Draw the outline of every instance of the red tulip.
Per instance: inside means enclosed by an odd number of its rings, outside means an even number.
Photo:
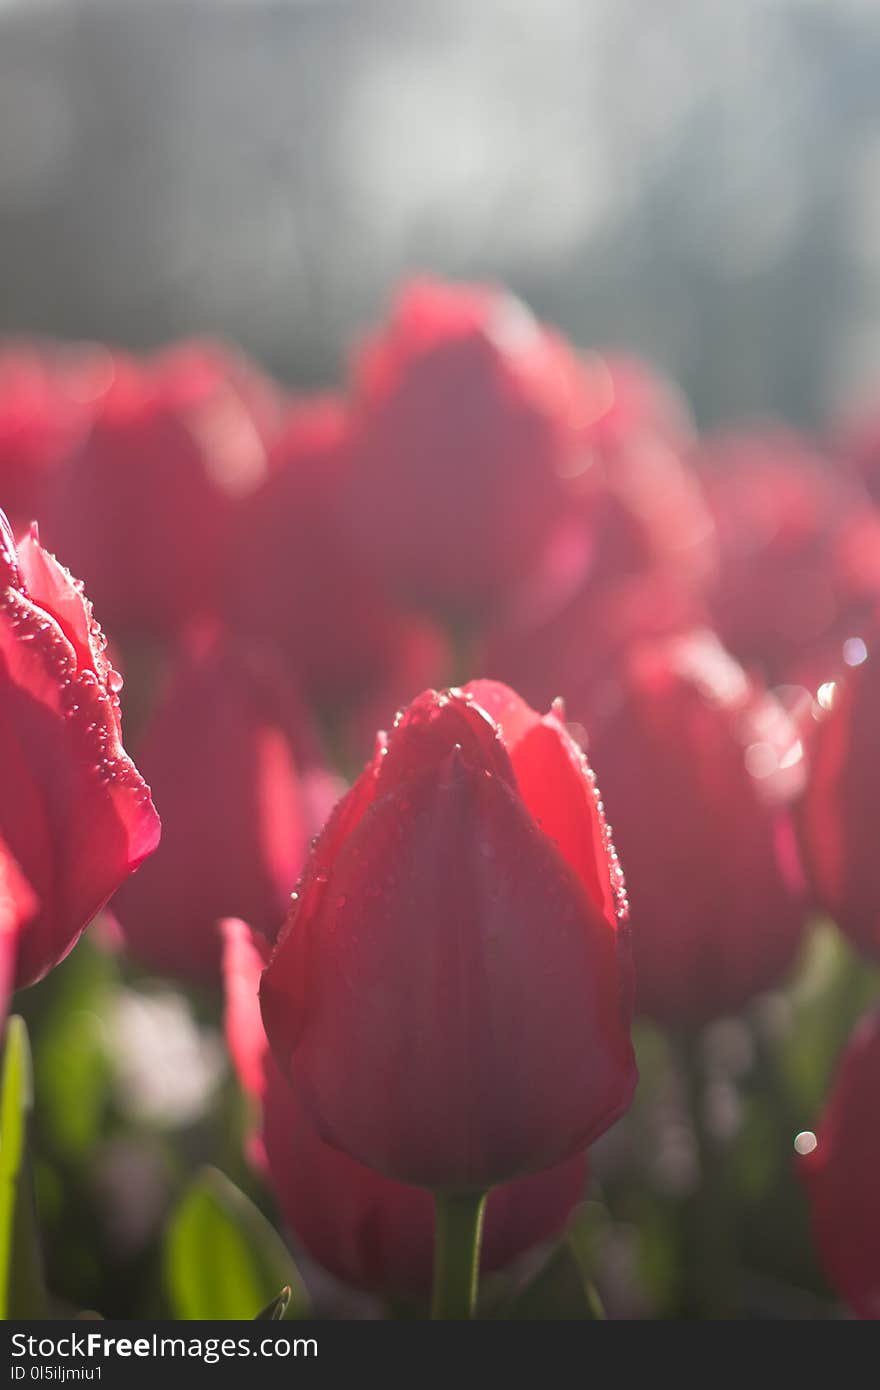
[[[185,344],[141,366],[119,362],[115,380],[101,401],[90,432],[63,472],[47,528],[56,546],[83,575],[113,634],[134,629],[163,637],[177,633],[193,617],[214,608],[220,566],[235,526],[238,501],[261,482],[267,471],[267,440],[276,426],[277,410],[273,391],[255,372],[213,344]]]
[[[722,638],[741,661],[757,665],[771,681],[798,679],[812,688],[835,673],[841,642],[858,634],[880,598],[880,516],[850,479],[833,469],[807,440],[776,425],[709,438],[700,452],[701,473],[716,522],[721,560],[718,580],[710,596],[713,617]]]
[[[586,731],[614,696],[616,674],[630,649],[637,643],[688,631],[705,619],[704,607],[697,595],[675,577],[657,570],[604,584],[594,584],[589,575],[563,603],[548,612],[543,610],[515,612],[484,635],[481,665],[494,677],[512,685],[538,707],[550,704],[561,689],[565,691],[565,709],[570,725]]]
[[[383,1293],[425,1293],[431,1285],[434,1235],[433,1198],[422,1189],[386,1179],[321,1140],[271,1056],[259,1012],[258,987],[264,952],[242,921],[224,922],[224,973],[226,985],[226,1029],[231,1053],[243,1088],[256,1103],[261,1116],[259,1130],[263,1164],[286,1221],[314,1259],[346,1283]],[[487,1204],[481,1262],[484,1273],[503,1267],[528,1248],[559,1235],[586,1187],[587,1155],[581,1152],[553,1169],[494,1189]]]
[[[844,653],[851,663],[843,677],[820,687],[818,705],[826,716],[820,720],[813,747],[809,783],[801,815],[801,828],[808,868],[819,902],[863,952],[880,956],[880,862],[877,829],[880,806],[880,658],[860,639],[852,639]]]
[[[269,639],[279,648],[303,691],[318,702],[347,708],[395,685],[395,673],[414,657],[420,679],[405,691],[408,699],[438,674],[437,667],[446,655],[445,643],[429,624],[408,618],[391,602],[360,548],[354,545],[344,528],[343,513],[352,471],[348,416],[342,402],[327,397],[294,405],[270,453],[269,475],[263,485],[242,505],[226,568],[226,612],[235,629]]]
[[[35,918],[39,905],[38,900],[4,841],[0,836],[0,1035],[5,1023],[10,996],[14,987],[19,939],[22,931]]]
[[[247,912],[257,928],[273,938],[283,921],[312,836],[316,833],[338,794],[340,785],[323,770],[297,699],[268,654],[217,638],[199,643],[184,657],[144,738],[138,757],[163,808],[163,840],[159,851],[143,872],[117,895],[112,905],[133,953],[152,968],[189,980],[213,982],[219,979],[220,955],[215,923],[224,915]]]
[[[692,444],[692,427],[673,390],[642,363],[592,354],[584,362],[596,416],[585,432],[581,472],[569,480],[578,497],[578,523],[557,538],[544,573],[518,590],[514,600],[486,631],[482,662],[484,669],[518,689],[533,705],[545,706],[563,690],[568,718],[589,728],[618,664],[632,643],[685,630],[707,620],[702,588],[715,563],[715,533],[698,481],[684,459]]]
[[[159,838],[159,822],[146,785],[122,747],[118,690],[121,682],[106,660],[105,642],[80,585],[39,543],[35,529],[17,548],[4,515],[0,517],[0,834],[40,906],[19,937],[16,985],[31,984],[62,959],[114,890],[154,850]]]
[[[33,519],[42,519],[56,473],[63,460],[87,426],[90,406],[106,378],[108,355],[98,347],[63,348],[59,345],[13,341],[0,346],[0,502],[15,531],[26,527]]]
[[[354,471],[351,506],[354,529],[375,559],[408,598],[465,614],[493,606],[544,561],[545,552],[570,505],[568,478],[576,470],[582,431],[592,406],[578,361],[564,342],[538,324],[515,298],[493,288],[416,281],[403,288],[394,306],[390,323],[368,343],[356,363],[354,381]]]
[[[633,937],[637,1005],[642,1012],[672,1023],[697,1023],[740,1008],[750,996],[777,983],[791,963],[801,939],[805,907],[789,812],[790,801],[803,785],[802,751],[793,727],[779,702],[758,690],[709,633],[635,648],[624,663],[616,704],[593,729],[588,745],[627,872],[629,891],[638,928]]]
[[[684,590],[691,590],[712,572],[715,561],[714,527],[697,478],[686,459],[693,442],[693,426],[674,388],[645,364],[635,360],[591,354],[584,363],[596,415],[585,432],[580,471],[571,480],[572,490],[579,495],[589,528],[589,562],[585,580],[598,601],[601,593],[613,592],[612,586],[646,576],[677,580]]]
[[[262,1013],[273,1052],[322,1138],[388,1177],[441,1190],[476,1190],[556,1164],[587,1146],[619,1117],[631,1099],[637,1076],[629,1039],[628,933],[617,923],[624,890],[589,768],[554,713],[541,718],[506,687],[480,681],[464,691],[426,692],[412,703],[323,829],[302,878],[297,901],[262,981]]]
[[[876,1105],[880,1086],[880,1010],[876,1009],[859,1023],[842,1057],[816,1133],[817,1147],[800,1160],[799,1167],[810,1198],[813,1237],[828,1279],[861,1319],[880,1320],[880,1206],[876,1197],[880,1167],[880,1114]]]

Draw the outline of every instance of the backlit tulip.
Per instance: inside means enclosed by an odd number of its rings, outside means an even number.
[[[139,749],[139,760],[163,809],[163,840],[156,857],[114,898],[113,907],[133,954],[155,969],[186,979],[217,982],[220,965],[216,921],[229,913],[248,914],[255,927],[272,938],[281,926],[310,841],[339,794],[339,784],[324,770],[298,700],[269,653],[217,638],[196,641],[180,664]]]
[[[682,631],[707,620],[702,589],[715,564],[714,528],[697,479],[686,458],[692,447],[693,426],[672,388],[641,362],[590,353],[583,362],[594,417],[584,431],[580,470],[569,481],[579,520],[557,536],[543,572],[518,588],[502,614],[485,629],[481,663],[485,671],[518,689],[530,703],[544,707],[563,691],[568,719],[587,728],[621,657],[634,642]]]
[[[642,362],[594,353],[585,358],[584,367],[591,405],[589,426],[584,431],[580,470],[569,480],[586,517],[589,540],[588,582],[595,593],[646,575],[677,579],[684,589],[691,589],[711,573],[715,562],[714,527],[697,478],[687,459],[693,444],[693,425],[675,388]]]
[[[813,1235],[827,1278],[861,1319],[880,1320],[880,1204],[877,1199],[878,1173],[880,1169],[880,1113],[876,1102],[880,1089],[880,1010],[875,1009],[859,1023],[838,1065],[832,1088],[816,1130],[817,1145],[799,1161],[800,1172],[806,1184],[811,1206]]]
[[[709,596],[712,615],[723,641],[746,665],[759,667],[767,680],[798,680],[812,688],[835,674],[841,643],[860,634],[865,621],[880,600],[880,515],[854,481],[824,459],[807,439],[781,427],[771,425],[709,437],[699,454],[700,470],[716,524],[720,554],[719,574]]]
[[[636,648],[623,664],[616,702],[590,732],[588,744],[623,861],[637,930],[633,935],[637,1006],[645,1013],[672,1023],[696,1023],[739,1009],[749,997],[778,983],[790,965],[801,939],[805,906],[789,810],[803,782],[802,753],[797,734],[779,702],[758,690],[710,634],[697,634]]]
[[[440,1190],[471,1191],[554,1165],[586,1147],[627,1109],[637,1079],[629,1037],[630,982],[628,932],[617,919],[626,898],[592,775],[555,713],[541,718],[505,686],[479,681],[463,691],[426,692],[411,704],[323,829],[300,882],[298,899],[262,981],[262,1014],[273,1052],[322,1138],[386,1176]]]
[[[577,358],[563,341],[535,321],[524,306],[507,293],[485,286],[456,286],[425,280],[409,283],[396,298],[390,322],[365,345],[354,367],[352,521],[354,531],[405,597],[465,615],[499,604],[510,588],[542,565],[548,545],[570,504],[568,478],[577,469],[583,428],[592,406]]]
[[[22,931],[35,916],[39,905],[35,894],[23,876],[19,867],[4,841],[0,837],[0,1037],[5,1021],[10,997],[14,986],[19,938]]]
[[[268,442],[277,422],[277,401],[270,385],[232,354],[210,343],[185,344],[142,364],[116,359],[116,377],[96,408],[91,429],[62,472],[46,529],[52,543],[81,572],[109,630],[115,635],[135,630],[164,638],[176,634],[191,618],[214,608],[220,565],[235,526],[237,503],[266,476]]]
[[[110,354],[94,344],[72,348],[46,342],[12,341],[0,345],[0,504],[16,533],[26,528],[32,520],[43,520],[59,466],[87,428],[93,403],[106,385]]]
[[[349,418],[342,401],[327,397],[294,404],[270,452],[268,478],[240,508],[236,532],[225,562],[225,611],[235,629],[273,641],[306,696],[347,713],[360,702],[393,692],[391,699],[410,698],[442,672],[447,645],[430,623],[403,614],[384,589],[362,546],[354,545],[345,528],[344,515],[352,468]],[[406,686],[405,671],[414,663],[414,684]],[[397,673],[404,677],[404,690],[397,689]]]
[[[818,725],[812,750],[809,783],[800,818],[808,870],[819,902],[864,953],[880,956],[880,862],[877,829],[880,812],[880,659],[874,642],[852,639],[844,646],[843,676],[820,686],[816,706]]]
[[[287,1224],[315,1259],[339,1278],[358,1287],[391,1294],[425,1293],[431,1285],[435,1215],[431,1196],[423,1189],[395,1182],[376,1173],[322,1141],[271,1056],[261,1021],[257,992],[265,955],[243,922],[229,920],[223,924],[225,942],[226,1028],[230,1049],[242,1086],[258,1107],[261,1160]],[[503,1267],[528,1248],[559,1235],[586,1187],[587,1156],[581,1152],[551,1170],[493,1189],[487,1205],[481,1264],[485,1272]]]
[[[34,530],[16,547],[5,517],[0,512],[0,835],[39,905],[18,939],[16,982],[20,986],[35,981],[67,954],[84,928],[124,879],[154,850],[159,838],[159,822],[146,784],[122,747],[118,692],[121,682],[105,657],[106,644],[81,587],[40,543]]]

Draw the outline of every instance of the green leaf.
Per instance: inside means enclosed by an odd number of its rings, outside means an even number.
[[[555,1247],[530,1281],[516,1293],[499,1314],[505,1320],[604,1320],[605,1313],[592,1279],[592,1270],[607,1221],[601,1208],[591,1202],[580,1210],[565,1239]]]
[[[28,1125],[33,1103],[31,1056],[26,1026],[20,1017],[14,1016],[8,1020],[0,1081],[0,1318],[43,1318],[47,1310],[27,1148]]]
[[[259,1312],[254,1320],[267,1320],[274,1321],[283,1320],[290,1303],[292,1291],[290,1286],[285,1286],[280,1292],[275,1299]]]
[[[261,1311],[278,1302],[280,1286],[293,1290],[286,1312],[288,1318],[304,1316],[307,1296],[291,1256],[281,1238],[253,1203],[218,1170],[205,1168],[195,1178],[173,1212],[164,1242],[164,1288],[173,1318],[185,1320],[254,1319]]]

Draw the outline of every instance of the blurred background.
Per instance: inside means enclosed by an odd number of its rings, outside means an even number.
[[[351,330],[375,318],[393,283],[408,269],[504,281],[578,342],[636,349],[667,369],[684,387],[703,425],[772,410],[811,426],[860,388],[880,356],[880,8],[869,0],[586,0],[100,0],[0,0],[0,331],[37,331],[148,348],[196,330],[230,336],[288,381],[323,382],[336,378]]]

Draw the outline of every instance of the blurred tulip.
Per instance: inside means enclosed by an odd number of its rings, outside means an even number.
[[[578,470],[583,430],[593,407],[578,360],[565,342],[537,323],[518,300],[494,288],[417,280],[403,287],[393,306],[391,320],[365,345],[354,366],[353,474],[350,513],[354,530],[375,560],[407,598],[468,618],[498,604],[512,587],[543,565],[545,552],[570,505],[569,477]]]
[[[510,684],[534,705],[546,707],[564,690],[567,719],[581,730],[590,728],[609,700],[613,700],[617,669],[635,643],[689,631],[705,617],[701,600],[674,577],[655,572],[594,586],[589,577],[553,613],[520,611],[485,633],[480,664],[491,676]]]
[[[714,526],[698,480],[687,460],[693,446],[693,425],[674,388],[645,364],[634,359],[607,357],[594,353],[585,358],[584,367],[595,414],[584,436],[579,472],[571,480],[572,490],[577,492],[588,523],[589,555],[587,581],[594,595],[612,591],[610,586],[646,576],[674,579],[687,591],[706,581],[716,564]]]
[[[860,1021],[840,1061],[826,1105],[816,1131],[816,1146],[799,1160],[799,1170],[807,1188],[811,1206],[813,1235],[826,1275],[834,1287],[861,1319],[880,1320],[880,1205],[877,1200],[877,1185],[880,1168],[880,1114],[876,1105],[880,1086],[880,1010],[876,1009]]]
[[[586,356],[584,366],[596,417],[585,431],[581,473],[569,480],[578,497],[578,522],[557,535],[543,572],[521,587],[498,619],[485,630],[481,662],[484,670],[517,688],[534,705],[545,706],[563,691],[569,719],[588,728],[622,657],[634,642],[681,632],[707,620],[702,590],[716,563],[714,529],[698,481],[684,459],[692,446],[693,428],[673,389],[641,362],[593,354]]]
[[[0,1037],[4,1026],[10,997],[14,988],[19,938],[22,931],[35,916],[39,906],[37,899],[4,841],[0,836]]]
[[[97,345],[86,344],[72,347],[54,343],[13,340],[0,345],[0,505],[6,513],[14,533],[24,529],[34,520],[42,521],[59,466],[88,426],[93,403],[106,385],[111,354]]]
[[[382,1177],[321,1140],[271,1056],[259,1013],[258,988],[265,953],[242,921],[223,923],[227,1038],[242,1087],[256,1104],[259,1114],[260,1158],[287,1224],[317,1261],[343,1281],[368,1290],[397,1295],[427,1292],[431,1284],[434,1236],[434,1203],[427,1191]],[[502,1268],[528,1248],[559,1235],[586,1190],[587,1156],[581,1152],[553,1169],[493,1189],[487,1205],[482,1253],[483,1272]]]
[[[257,929],[273,937],[283,921],[312,836],[317,832],[339,793],[341,785],[323,769],[299,702],[269,653],[217,637],[194,642],[181,661],[163,701],[146,732],[139,755],[163,811],[163,842],[152,863],[117,895],[112,905],[132,952],[152,968],[186,980],[215,982],[219,979],[220,953],[215,924],[220,917],[247,912]]]
[[[262,981],[262,1013],[273,1052],[322,1138],[387,1176],[441,1190],[473,1191],[556,1164],[587,1146],[624,1112],[637,1078],[629,1037],[630,987],[628,933],[617,921],[626,904],[621,876],[587,764],[554,713],[541,718],[505,686],[479,681],[463,691],[426,692],[412,703],[326,825],[309,859],[290,918]]]
[[[293,406],[270,453],[269,474],[262,486],[243,504],[225,570],[225,607],[235,629],[267,638],[278,646],[303,691],[315,701],[349,710],[358,703],[389,692],[392,709],[436,678],[446,655],[446,643],[429,623],[408,618],[390,600],[362,553],[343,528],[343,510],[352,472],[348,417],[342,401],[328,396]],[[411,687],[404,677],[410,663],[415,665]],[[401,674],[403,689],[398,689],[397,673]]]
[[[718,581],[711,594],[711,611],[723,641],[744,663],[758,665],[769,681],[799,680],[813,688],[835,674],[841,642],[858,634],[880,598],[880,514],[842,472],[835,472],[809,441],[779,426],[769,425],[708,438],[699,455],[701,474],[715,518],[721,557]]]
[[[637,1008],[642,1012],[672,1024],[695,1024],[738,1009],[753,995],[776,984],[790,966],[803,934],[805,904],[789,809],[804,780],[802,750],[794,728],[779,702],[758,690],[709,633],[698,633],[636,648],[623,665],[616,704],[590,732],[588,746],[626,870],[636,929],[633,934]]]
[[[46,528],[54,544],[84,576],[114,636],[135,630],[166,638],[177,633],[193,617],[214,608],[220,565],[230,542],[239,500],[258,485],[267,473],[267,444],[278,423],[276,393],[251,367],[213,343],[187,343],[140,365],[116,358],[114,380],[97,407],[91,430],[63,470]]]
[[[114,890],[156,847],[161,829],[146,784],[122,747],[118,691],[122,682],[105,657],[106,644],[79,583],[40,545],[35,528],[17,547],[4,515],[0,517],[0,835],[40,906],[19,935],[16,985],[32,984],[62,959]]]
[[[844,649],[845,675],[820,687],[815,708],[819,720],[812,749],[810,777],[800,819],[807,866],[820,904],[864,953],[880,956],[880,860],[877,829],[880,812],[880,653],[873,641],[870,648],[862,639],[851,639]]]

